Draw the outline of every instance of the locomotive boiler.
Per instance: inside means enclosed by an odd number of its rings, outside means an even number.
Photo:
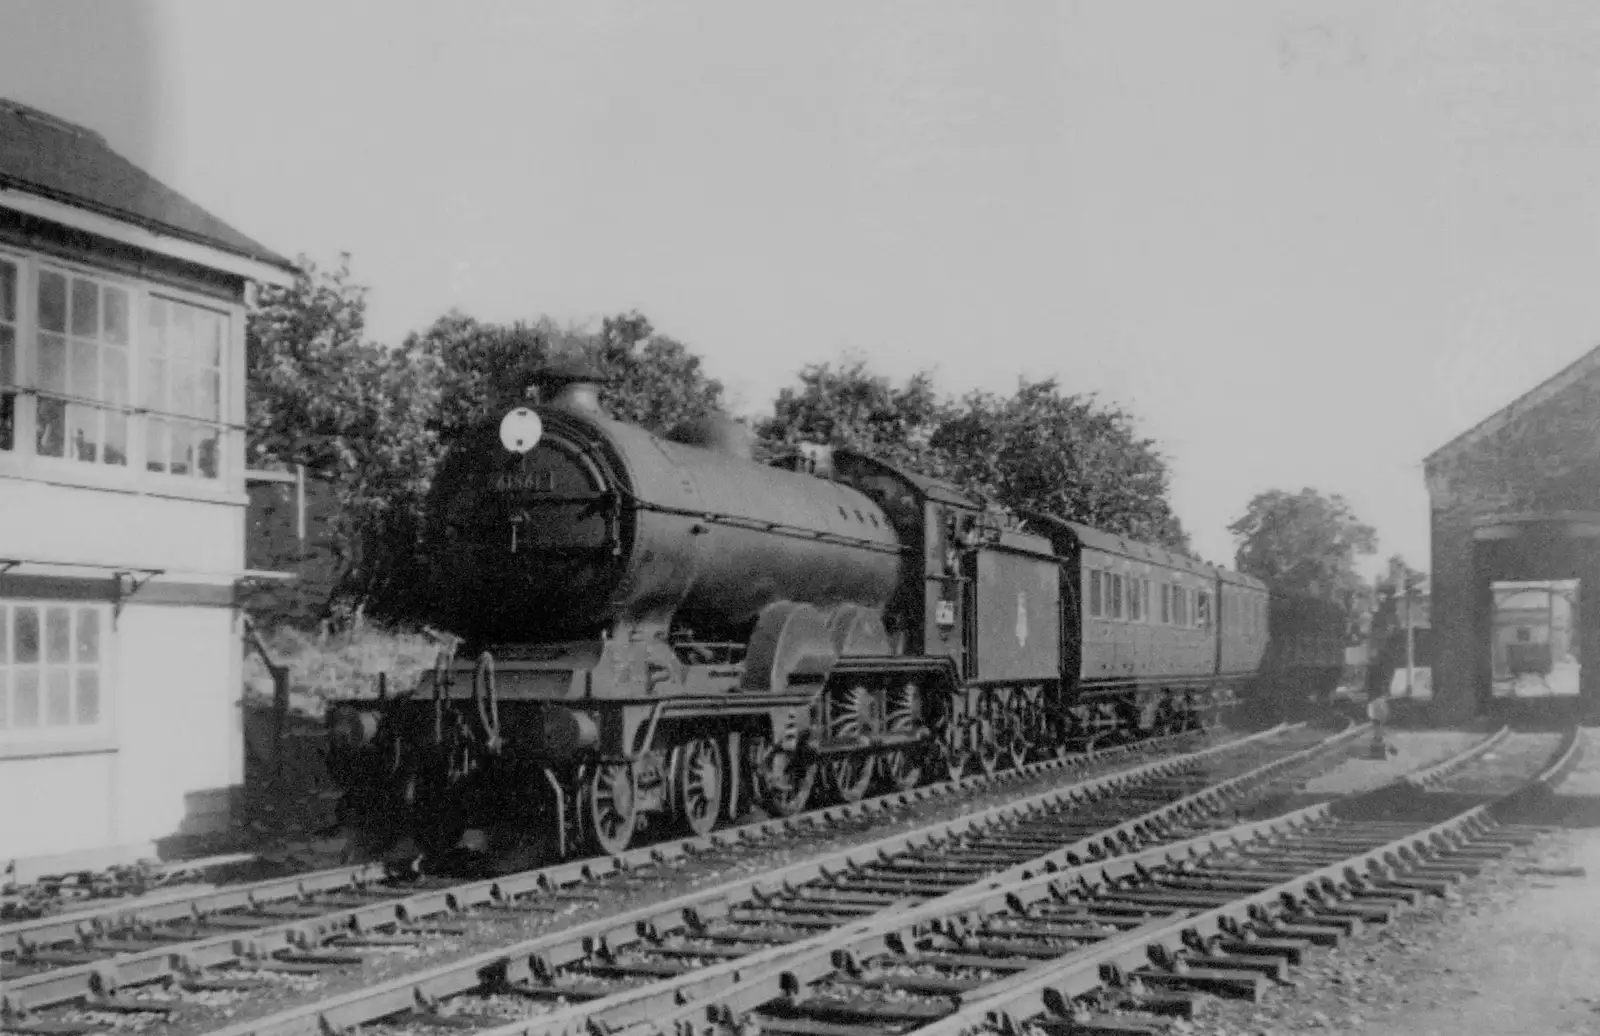
[[[437,572],[432,587],[441,625],[463,638],[416,688],[384,700],[345,700],[330,705],[328,759],[348,831],[366,852],[405,844],[432,856],[454,847],[470,827],[497,842],[549,831],[555,853],[622,851],[644,831],[705,832],[752,807],[789,815],[819,797],[855,802],[875,787],[905,790],[925,780],[1019,764],[1041,753],[1069,754],[1112,739],[1195,726],[1213,717],[1233,685],[1257,675],[1266,643],[1266,590],[1255,580],[1047,515],[1015,515],[953,487],[855,451],[805,447],[771,465],[753,460],[749,433],[725,419],[697,420],[661,437],[603,414],[593,381],[568,375],[547,404],[517,408],[452,445],[434,482],[426,541]]]

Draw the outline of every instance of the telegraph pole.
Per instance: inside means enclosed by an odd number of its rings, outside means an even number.
[[[1412,591],[1406,577],[1406,567],[1402,559],[1396,558],[1390,566],[1391,581],[1396,593],[1396,611],[1404,626],[1406,650],[1406,668],[1405,693],[1407,698],[1412,698],[1414,690],[1415,651],[1411,602]]]
[[[1406,697],[1411,698],[1414,693],[1414,677],[1415,661],[1414,628],[1411,603],[1412,599],[1412,588],[1407,585],[1403,588],[1404,602],[1406,645]],[[1402,581],[1404,577],[1402,572]]]

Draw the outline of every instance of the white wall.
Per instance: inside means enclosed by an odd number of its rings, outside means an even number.
[[[178,834],[185,818],[185,794],[225,788],[242,782],[241,688],[235,661],[239,652],[232,612],[221,608],[127,607],[117,629],[121,669],[117,697],[116,735],[118,754],[114,841],[129,842]]]
[[[113,791],[116,781],[117,755],[104,753],[30,759],[0,760],[0,867],[11,858],[70,852],[114,844]]]
[[[80,488],[12,478],[0,478],[0,556],[20,558],[71,559],[122,565],[145,565],[175,569],[226,572],[242,570],[244,558],[244,511],[242,500],[222,502],[170,498],[110,490]],[[29,569],[36,574],[60,574],[55,570]]]
[[[0,759],[0,860],[149,842],[177,834],[198,833],[189,795],[237,787],[244,778],[239,646],[235,614],[229,608],[127,605],[114,630],[109,678],[112,736],[110,749],[40,758]]]

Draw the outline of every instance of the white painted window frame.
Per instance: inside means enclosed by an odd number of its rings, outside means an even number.
[[[5,725],[0,728],[0,759],[16,754],[59,754],[114,744],[119,680],[116,663],[118,634],[110,603],[91,600],[0,597],[4,620],[0,636],[5,642],[0,670],[6,674],[6,693],[0,707],[6,708]],[[98,615],[98,660],[94,663],[99,682],[99,712],[96,722],[88,724],[45,725],[48,695],[43,675],[48,649],[47,613],[54,608],[67,608],[70,614],[69,663],[73,681],[71,702],[75,714],[77,698],[76,677],[80,664],[76,659],[79,611],[89,611]],[[40,617],[40,723],[32,727],[16,726],[17,675],[19,670],[14,633],[18,608],[38,610]]]
[[[17,348],[15,378],[17,383],[13,450],[0,452],[0,476],[89,488],[225,503],[241,503],[245,493],[244,422],[244,306],[209,296],[112,272],[89,264],[9,246],[0,246],[0,257],[18,266]],[[116,466],[40,455],[36,451],[38,384],[38,283],[42,268],[127,289],[130,300],[128,465]],[[150,418],[142,408],[142,371],[148,307],[152,296],[216,312],[225,322],[221,375],[218,476],[213,480],[195,475],[146,471],[146,427]]]

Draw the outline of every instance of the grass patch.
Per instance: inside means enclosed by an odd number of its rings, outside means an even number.
[[[423,632],[362,622],[340,632],[308,633],[288,626],[262,631],[262,636],[275,662],[290,669],[290,713],[321,719],[326,703],[332,699],[377,697],[379,674],[386,674],[390,693],[408,692],[433,665],[440,645]],[[272,678],[257,652],[248,652],[244,670],[245,696],[249,705],[271,705],[273,690]]]

